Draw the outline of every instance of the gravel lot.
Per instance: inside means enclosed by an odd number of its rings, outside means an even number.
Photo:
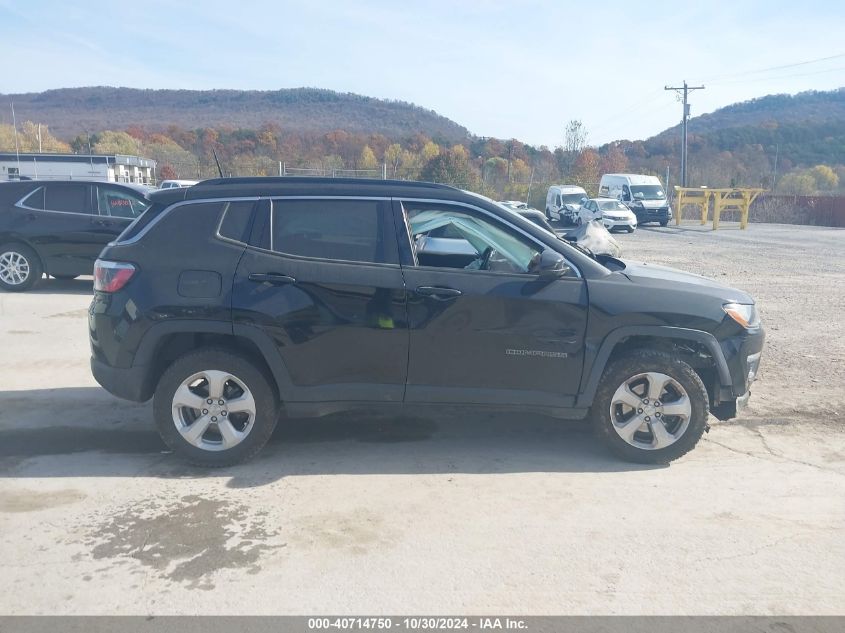
[[[36,293],[0,295],[0,334],[4,349],[0,408],[0,614],[212,614],[216,613],[497,614],[842,614],[845,610],[845,345],[840,331],[845,303],[845,230],[754,224],[745,232],[728,223],[716,233],[689,223],[681,228],[644,228],[619,238],[626,257],[677,266],[750,291],[759,301],[769,340],[749,409],[736,421],[717,423],[694,452],[669,467],[634,466],[611,459],[580,425],[531,416],[477,414],[395,419],[357,415],[284,423],[260,458],[245,466],[213,472],[190,469],[165,452],[152,427],[150,406],[121,402],[98,388],[89,373],[85,314],[90,298],[90,280],[44,282]]]

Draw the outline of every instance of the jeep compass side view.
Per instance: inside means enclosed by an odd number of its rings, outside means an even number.
[[[280,415],[317,416],[348,409],[432,404],[484,407],[590,420],[608,448],[623,459],[647,463],[668,463],[692,449],[706,429],[709,413],[727,420],[747,401],[759,364],[764,337],[754,302],[748,294],[678,270],[593,255],[485,198],[444,185],[401,181],[304,178],[229,178],[151,194],[152,206],[103,251],[95,267],[95,294],[89,312],[92,372],[99,383],[118,397],[141,402],[153,399],[154,420],[165,443],[194,464],[226,466],[252,458],[267,442]]]

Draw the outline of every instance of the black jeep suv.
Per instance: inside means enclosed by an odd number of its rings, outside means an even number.
[[[205,181],[195,187],[153,193],[153,206],[102,252],[95,268],[95,294],[89,313],[92,371],[98,382],[113,394],[136,402],[154,398],[154,418],[165,443],[194,463],[212,466],[233,464],[254,456],[269,438],[281,411],[293,416],[315,416],[346,409],[433,404],[495,408],[591,420],[610,449],[622,458],[647,463],[669,462],[692,449],[707,427],[708,413],[728,419],[747,398],[758,367],[764,337],[752,298],[743,292],[672,269],[591,255],[485,198],[444,185],[413,182],[304,178],[242,178]]]
[[[24,291],[33,287],[45,272],[58,279],[71,279],[77,276],[92,274],[95,260],[104,246],[115,238],[151,204],[145,195],[153,188],[136,185],[97,181],[28,180],[0,183],[0,289],[8,291]]]

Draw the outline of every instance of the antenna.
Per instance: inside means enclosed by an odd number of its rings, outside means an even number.
[[[222,170],[219,159],[217,155],[216,151],[213,147],[212,149],[213,155],[218,169],[219,175],[221,178],[225,177]]]

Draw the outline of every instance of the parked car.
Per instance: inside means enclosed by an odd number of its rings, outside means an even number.
[[[301,178],[236,178],[205,181],[191,188],[151,193],[152,207],[101,253],[95,269],[95,293],[88,313],[92,371],[98,383],[117,396],[141,403],[152,398],[155,423],[166,444],[191,462],[212,467],[233,464],[253,457],[269,439],[281,410],[291,416],[320,416],[337,410],[461,405],[590,419],[613,453],[636,462],[665,463],[691,451],[707,427],[708,411],[726,420],[748,399],[765,339],[753,300],[748,294],[682,271],[594,255],[481,196],[438,184],[380,180]],[[424,246],[431,239],[453,240],[472,247],[459,258],[432,256]]]
[[[654,176],[635,174],[606,174],[601,177],[598,196],[615,198],[621,201],[635,213],[639,224],[655,222],[665,227],[673,217],[673,213],[660,180]]]
[[[546,207],[545,211],[547,219],[574,223],[582,201],[588,197],[586,191],[581,187],[569,185],[553,185],[548,188],[546,203]]]
[[[544,214],[537,209],[529,208],[514,210],[517,214],[529,220],[535,224],[549,231],[554,234],[556,234],[555,230],[546,218]]]
[[[614,198],[598,198],[585,201],[578,212],[577,225],[594,220],[599,220],[609,232],[619,228],[624,229],[631,233],[636,229],[638,222],[635,214],[625,205],[620,201]]]
[[[180,188],[185,187],[189,187],[197,184],[199,181],[195,180],[173,179],[168,180],[163,180],[160,185],[159,189]]]
[[[104,246],[115,238],[149,207],[150,202],[146,196],[153,188],[136,185],[97,181],[81,181],[31,180],[0,184],[0,288],[7,291],[23,291],[31,289],[45,273],[59,279],[69,279],[92,274],[95,260]]]

